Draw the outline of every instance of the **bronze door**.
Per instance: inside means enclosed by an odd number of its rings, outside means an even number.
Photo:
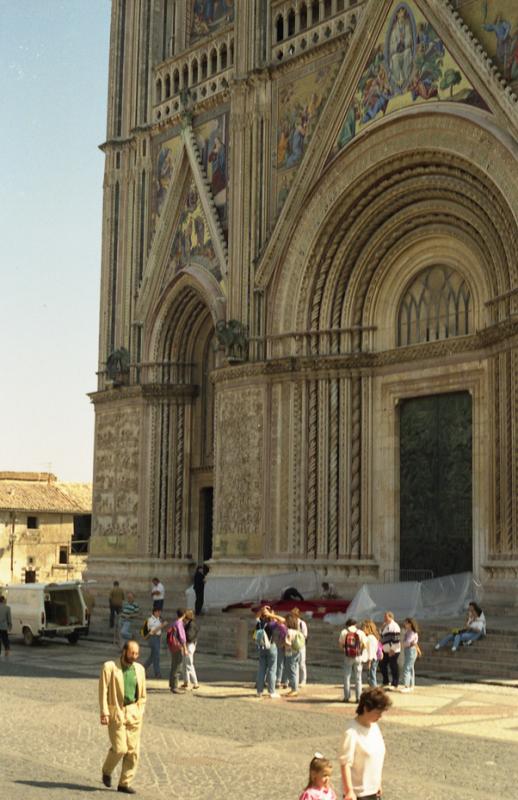
[[[472,570],[472,401],[469,393],[461,392],[409,399],[402,402],[400,408],[400,570],[432,570],[435,576]]]

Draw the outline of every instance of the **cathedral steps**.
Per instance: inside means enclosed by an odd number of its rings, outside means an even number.
[[[441,680],[455,680],[518,685],[518,625],[515,617],[501,615],[488,620],[488,636],[469,647],[462,647],[455,653],[451,653],[451,646],[435,651],[435,644],[453,627],[462,625],[462,621],[446,620],[421,624],[420,643],[423,655],[416,663],[416,675]],[[256,649],[252,637],[255,616],[247,610],[237,613],[226,614],[214,612],[203,614],[199,621],[200,628],[199,645],[200,652],[229,658],[256,659]],[[342,626],[330,625],[319,620],[310,620],[307,659],[309,666],[325,668],[336,677],[341,671],[341,653],[338,647],[338,638]],[[96,608],[92,622],[91,635],[92,639],[111,641],[112,634],[107,625],[108,609],[100,604]],[[171,620],[175,618],[174,610],[166,607],[165,618]],[[135,625],[135,630],[139,630],[146,617],[143,613]],[[149,603],[147,598],[139,598],[142,608],[147,608]],[[400,656],[400,672],[404,661]]]

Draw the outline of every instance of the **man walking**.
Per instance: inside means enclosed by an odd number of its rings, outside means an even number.
[[[141,609],[135,601],[135,596],[132,592],[128,592],[127,597],[123,604],[122,608],[118,617],[119,625],[119,644],[121,647],[123,643],[132,639],[133,635],[132,623],[139,613]]]
[[[5,657],[9,656],[10,652],[9,633],[12,628],[12,620],[10,607],[6,603],[4,596],[0,596],[0,654],[1,652],[2,644],[5,650]]]
[[[120,613],[124,600],[124,591],[119,585],[119,581],[114,581],[112,589],[109,596],[110,618],[110,628],[114,628],[114,623],[116,616]]]
[[[139,654],[139,646],[136,641],[130,640],[124,643],[120,659],[104,662],[99,681],[100,724],[107,726],[111,745],[102,768],[102,782],[107,787],[111,787],[111,775],[122,758],[122,767],[117,790],[131,795],[137,793],[131,786],[137,767],[141,729],[146,697],[145,669],[137,661]]]
[[[147,639],[150,649],[150,654],[144,665],[146,671],[152,664],[154,671],[154,675],[157,679],[161,678],[160,665],[160,656],[161,636],[163,627],[167,625],[167,621],[162,621],[160,617],[160,609],[155,608],[150,616],[147,620]]]
[[[171,654],[171,664],[169,680],[170,692],[177,694],[182,692],[178,687],[180,672],[182,668],[184,658],[187,653],[187,647],[184,621],[185,609],[181,608],[177,610],[177,619],[169,628],[167,634],[167,642],[169,650]]]
[[[163,585],[160,581],[158,577],[154,577],[152,581],[151,595],[152,599],[152,610],[159,609],[157,610],[162,611],[163,609],[165,594],[165,589]]]

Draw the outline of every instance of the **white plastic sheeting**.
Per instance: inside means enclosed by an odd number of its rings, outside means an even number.
[[[476,585],[471,571],[418,582],[407,582],[384,584],[364,584],[356,594],[346,613],[327,615],[324,620],[332,624],[343,624],[348,617],[360,621],[368,617],[378,622],[382,620],[385,611],[390,610],[398,621],[406,617],[415,617],[422,620],[430,619],[456,617],[462,614],[471,600],[476,600],[478,595]]]
[[[303,571],[270,575],[262,575],[242,577],[208,577],[205,585],[204,604],[204,609],[220,609],[233,604],[240,603],[257,602],[263,599],[275,600],[280,598],[286,588],[295,587],[304,598],[311,599],[318,594],[320,584],[316,571]],[[194,592],[191,587],[185,592],[189,607],[193,605],[194,599]]]

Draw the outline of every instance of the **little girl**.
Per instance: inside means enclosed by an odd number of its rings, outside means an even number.
[[[331,762],[319,753],[315,753],[309,767],[309,779],[307,787],[300,796],[299,800],[336,800],[336,794],[329,781],[332,770]]]

